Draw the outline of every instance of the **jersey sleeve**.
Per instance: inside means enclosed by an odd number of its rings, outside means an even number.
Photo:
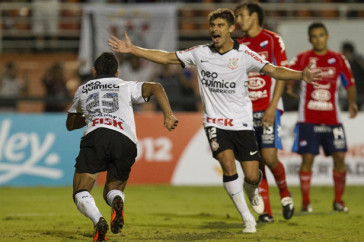
[[[73,103],[71,107],[69,108],[68,113],[82,113],[82,111],[80,103],[81,87],[79,87],[76,92],[73,99]]]
[[[246,46],[245,45],[241,45],[239,46],[243,46],[244,59],[246,60],[246,68],[247,72],[251,72],[252,71],[256,72],[260,72],[263,67],[269,62],[265,60],[257,53],[253,51]]]
[[[190,67],[195,66],[195,59],[194,55],[196,50],[197,50],[198,46],[196,46],[185,50],[179,51],[176,52],[176,54],[177,58],[181,61],[184,68],[187,67],[187,68]]]
[[[343,86],[346,89],[356,84],[352,74],[349,62],[347,60],[341,53],[338,58],[340,59],[341,65],[340,79]]]
[[[147,100],[144,99],[142,95],[142,89],[144,82],[130,82],[130,84],[129,89],[131,94],[131,98],[132,102],[138,104],[146,102]]]
[[[286,54],[286,50],[285,45],[283,40],[280,35],[275,35],[274,38],[274,46],[273,51],[274,55],[273,57],[278,66],[283,66],[287,67],[288,63]]]

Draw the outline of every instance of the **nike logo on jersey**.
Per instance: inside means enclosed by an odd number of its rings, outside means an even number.
[[[209,62],[206,60],[202,60],[203,59],[199,60],[202,62],[200,63]]]
[[[251,150],[250,153],[251,156],[256,154],[258,151],[257,150],[253,152]]]

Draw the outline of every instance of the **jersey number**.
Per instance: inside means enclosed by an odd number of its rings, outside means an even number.
[[[111,92],[109,93],[105,93],[101,98],[101,104],[100,101],[99,93],[94,93],[88,96],[86,103],[87,103],[86,107],[90,112],[91,113],[113,113],[119,109],[118,94],[119,93],[115,93]]]

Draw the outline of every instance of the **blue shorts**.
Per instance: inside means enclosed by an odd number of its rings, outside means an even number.
[[[332,125],[317,124],[307,123],[297,123],[294,130],[295,136],[295,140],[293,144],[292,151],[301,154],[306,153],[315,154],[319,154],[319,150],[320,144],[323,148],[326,157],[336,152],[347,152],[347,147],[346,138],[344,128],[342,124]]]
[[[261,120],[264,114],[264,111],[256,112],[253,113],[253,118],[255,133],[256,136],[259,149],[266,148],[272,148],[283,149],[281,138],[279,134],[279,130],[281,127],[281,112],[278,110],[276,110],[275,120],[273,125],[269,127],[263,127]]]

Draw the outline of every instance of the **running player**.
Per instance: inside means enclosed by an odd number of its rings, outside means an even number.
[[[261,74],[257,72],[250,72],[248,76],[249,78],[249,95],[252,101],[253,107],[253,115],[255,132],[261,157],[260,168],[263,173],[262,181],[259,187],[259,191],[264,201],[264,214],[259,216],[259,222],[267,223],[274,221],[269,199],[269,187],[265,172],[265,164],[269,167],[274,177],[279,190],[283,209],[283,215],[285,219],[289,219],[293,216],[294,210],[293,200],[287,186],[284,165],[278,160],[277,149],[282,149],[281,139],[279,135],[280,123],[280,117],[283,112],[283,105],[281,97],[284,90],[285,82],[277,80],[269,76]],[[246,2],[237,6],[235,10],[237,21],[245,35],[243,38],[238,39],[238,42],[246,45],[252,50],[258,53],[264,59],[276,65],[287,66],[287,60],[284,42],[278,34],[262,28],[264,17],[263,9],[259,3],[255,2]]]
[[[252,105],[248,93],[248,78],[247,73],[251,71],[261,72],[275,78],[288,80],[292,78],[296,80],[303,79],[310,83],[321,78],[319,73],[313,72],[307,67],[303,72],[275,66],[264,60],[256,53],[231,38],[231,34],[235,28],[235,17],[233,11],[229,9],[217,9],[209,14],[209,32],[212,40],[211,44],[196,46],[183,51],[171,52],[143,48],[133,45],[126,32],[124,41],[113,36],[108,40],[111,50],[122,53],[130,53],[160,64],[176,64],[185,67],[197,66],[200,92],[204,107],[203,122],[208,140],[212,151],[213,157],[219,161],[223,172],[223,185],[242,217],[245,227],[243,233],[256,233],[256,221],[248,209],[244,196],[242,183],[237,173],[235,159],[239,161],[245,176],[244,181],[244,187],[253,209],[256,213],[261,214],[264,210],[264,204],[258,190],[262,174],[259,170],[259,162],[260,158],[253,128]]]
[[[335,191],[335,196],[333,205],[333,209],[337,211],[349,211],[342,199],[345,187],[346,174],[345,155],[347,148],[344,128],[341,121],[338,100],[338,90],[340,83],[346,88],[348,100],[348,106],[351,119],[357,115],[358,109],[356,102],[356,89],[355,82],[352,76],[349,64],[346,59],[342,54],[329,50],[327,46],[329,35],[326,27],[323,23],[317,22],[311,24],[308,29],[309,40],[312,45],[312,50],[305,51],[297,55],[292,61],[291,68],[298,70],[302,70],[307,63],[313,63],[312,68],[322,71],[322,81],[315,87],[301,83],[301,87],[298,122],[295,128],[295,141],[292,150],[302,155],[302,163],[299,172],[302,196],[302,211],[312,212],[311,204],[309,193],[312,174],[312,167],[315,155],[319,154],[319,146],[322,146],[326,156],[332,155],[334,163],[333,176]]]
[[[86,126],[80,146],[80,151],[76,161],[73,185],[73,197],[78,210],[92,221],[95,227],[94,241],[105,241],[108,224],[98,209],[90,192],[100,172],[107,171],[107,177],[103,194],[104,200],[112,207],[111,222],[111,231],[116,234],[122,229],[124,222],[124,206],[125,196],[123,192],[128,180],[131,167],[134,163],[137,152],[136,141],[137,143],[136,131],[132,103],[142,103],[148,101],[153,94],[159,103],[164,114],[164,126],[170,131],[177,127],[178,121],[173,114],[167,97],[162,86],[158,83],[144,82],[128,82],[118,78],[118,63],[112,52],[107,52],[100,55],[95,61],[93,71],[95,78],[80,86],[74,96],[73,104],[69,110],[66,125],[69,131]]]

